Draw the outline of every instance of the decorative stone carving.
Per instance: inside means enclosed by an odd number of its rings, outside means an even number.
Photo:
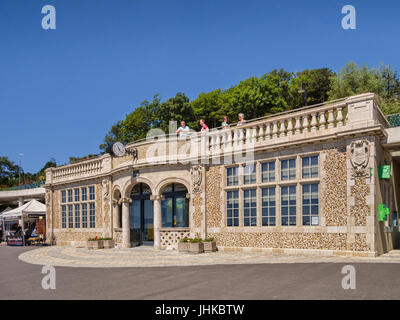
[[[126,203],[132,203],[132,199],[131,198],[123,197],[125,198],[121,198],[119,201],[119,204]]]
[[[164,200],[165,198],[165,196],[163,195],[151,195],[150,198],[150,200]]]
[[[104,202],[108,202],[110,198],[109,197],[110,191],[109,193],[110,187],[109,180],[104,179],[102,182],[103,192],[103,200]]]
[[[197,166],[193,166],[190,170],[192,182],[192,189],[194,193],[201,192],[202,178],[202,166],[200,165],[195,165]]]
[[[360,177],[368,175],[367,165],[368,165],[370,153],[370,143],[366,140],[362,140],[358,141],[351,142],[350,149],[350,160],[352,167],[353,172],[351,173],[355,177]]]

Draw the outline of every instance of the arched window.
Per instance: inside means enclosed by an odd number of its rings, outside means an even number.
[[[186,197],[187,192],[187,188],[182,184],[174,183],[169,185],[164,188],[162,193],[165,198],[162,202],[162,227],[166,228],[171,227],[189,227],[189,205],[188,200]]]

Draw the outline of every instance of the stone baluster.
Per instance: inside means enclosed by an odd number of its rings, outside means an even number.
[[[265,136],[265,140],[267,140],[271,139],[271,124],[269,123],[267,123],[266,126]]]
[[[309,124],[308,115],[304,115],[306,116],[303,116],[303,132],[308,132]]]
[[[252,141],[252,133],[251,128],[246,128],[244,129],[245,135],[246,144],[247,143],[251,143]]]
[[[334,126],[334,110],[332,109],[331,108],[328,112],[328,128],[333,128]]]
[[[272,138],[277,138],[278,136],[278,128],[277,121],[274,121],[273,124],[272,134]]]
[[[279,137],[283,137],[286,136],[286,133],[285,120],[281,120],[280,122],[279,133]]]
[[[327,128],[325,126],[326,122],[325,115],[325,111],[323,111],[319,113],[319,130],[323,130]]]
[[[264,126],[262,123],[259,127],[258,135],[257,139],[259,140],[257,141],[264,141]]]
[[[239,143],[239,130],[235,128],[234,131],[233,139],[233,143],[234,145],[238,145]]]
[[[256,143],[257,139],[258,126],[254,126],[256,127],[253,127],[251,131],[252,131],[252,142],[255,143]]]
[[[289,136],[293,135],[293,121],[292,123],[293,119],[291,118],[288,119],[287,133]]]
[[[221,137],[219,132],[217,131],[215,135],[216,135],[215,140],[215,148],[216,146],[215,150],[217,151],[220,151],[221,145]]]
[[[342,120],[344,120],[342,111],[342,107],[338,107],[337,110],[337,119],[336,117],[337,122],[337,126],[340,127],[344,125],[344,121]]]
[[[228,148],[232,147],[232,130],[229,130],[226,132],[227,136],[227,144]]]
[[[301,132],[301,123],[300,118],[301,117],[297,116],[295,118],[295,134],[300,134]]]
[[[317,113],[313,112],[311,114],[312,119],[311,117],[311,127],[310,131],[313,132],[315,132],[317,129],[317,123],[316,114]]]

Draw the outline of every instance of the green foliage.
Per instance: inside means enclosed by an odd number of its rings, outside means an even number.
[[[382,64],[380,68],[368,68],[365,64],[361,67],[357,66],[354,62],[350,62],[336,75],[331,76],[331,88],[328,93],[330,100],[368,92],[376,93],[382,100],[380,106],[381,110],[386,114],[400,113],[400,102],[399,98],[400,90],[400,82],[396,72],[390,67]]]
[[[295,73],[282,69],[274,70],[259,77],[251,77],[228,89],[219,88],[213,91],[200,93],[197,98],[192,101],[183,93],[178,93],[173,97],[161,102],[159,96],[155,95],[152,102],[145,101],[123,120],[116,123],[106,135],[100,148],[106,152],[114,142],[119,141],[125,144],[144,138],[149,130],[155,128],[161,128],[167,135],[169,131],[169,121],[176,121],[178,127],[180,121],[184,119],[191,129],[200,130],[199,121],[202,117],[210,128],[220,127],[224,116],[228,116],[231,123],[236,123],[238,113],[244,113],[247,120],[309,105],[317,104],[332,100],[366,92],[376,92],[382,99],[381,108],[386,114],[400,113],[400,104],[399,99],[400,85],[397,73],[392,70],[390,66],[381,65],[380,69],[365,66],[359,67],[353,62],[348,63],[337,75],[327,68],[305,70]]]
[[[20,170],[20,167],[6,157],[0,156],[0,188],[14,187],[18,185],[19,176],[19,172],[21,172],[21,180],[20,184],[31,184],[36,182],[40,182],[45,180],[45,169],[52,167],[56,167],[56,163],[54,159],[52,159],[45,164],[43,168],[36,173],[25,173],[22,168]]]
[[[18,180],[19,166],[17,165],[13,162],[8,159],[8,157],[0,156],[0,186],[5,187],[9,187],[14,186],[16,181]]]

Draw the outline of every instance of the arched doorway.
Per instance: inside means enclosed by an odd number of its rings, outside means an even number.
[[[178,183],[173,183],[166,186],[163,190],[162,195],[165,197],[162,201],[162,220],[161,218],[163,228],[184,227],[189,227],[189,202],[186,196],[188,192],[186,187],[182,184]]]
[[[135,246],[146,244],[153,245],[154,237],[153,212],[153,204],[150,199],[151,191],[150,187],[144,183],[137,183],[133,188],[131,192],[131,196],[132,202],[130,205],[130,240],[132,245]]]

